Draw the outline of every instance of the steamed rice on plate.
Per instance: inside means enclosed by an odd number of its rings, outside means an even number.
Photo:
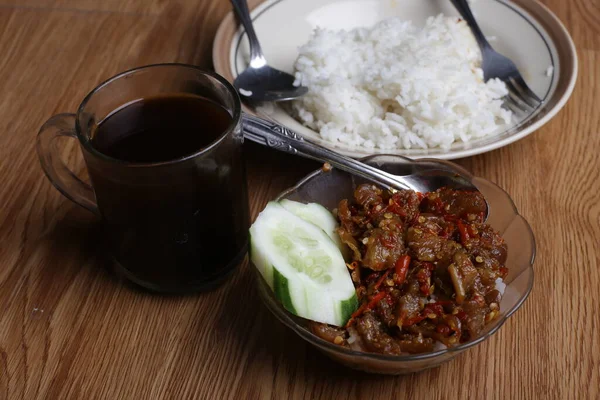
[[[512,113],[503,107],[503,98],[508,92],[505,84],[496,78],[484,83],[479,48],[466,23],[460,19],[440,16],[428,18],[423,28],[417,28],[411,22],[396,18],[387,19],[370,28],[359,28],[347,31],[335,31],[317,28],[306,45],[301,47],[295,64],[296,84],[308,86],[309,94],[291,104],[292,113],[300,122],[319,133],[326,140],[353,148],[404,149],[450,148],[454,142],[465,142],[493,135],[511,122]]]

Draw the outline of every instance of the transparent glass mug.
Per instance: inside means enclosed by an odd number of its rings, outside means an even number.
[[[148,289],[164,292],[186,292],[210,289],[224,280],[241,261],[246,252],[249,218],[245,166],[242,151],[241,105],[236,91],[224,78],[189,65],[175,64],[161,64],[137,68],[120,74],[99,85],[83,100],[76,114],[62,114],[54,116],[43,125],[37,137],[37,150],[41,164],[49,180],[66,197],[99,216],[104,227],[110,251],[118,271],[132,281]],[[133,163],[112,158],[94,149],[91,140],[96,129],[111,114],[137,100],[162,95],[176,95],[180,94],[198,96],[214,101],[230,113],[232,121],[227,130],[202,149],[190,149],[190,155],[169,161],[153,163]],[[77,178],[60,159],[55,139],[62,136],[76,138],[79,142],[91,181],[91,186]],[[165,140],[169,140],[169,132],[165,132]],[[200,126],[197,134],[203,134]]]

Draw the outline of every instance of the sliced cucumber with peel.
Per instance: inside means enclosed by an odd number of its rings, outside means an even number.
[[[283,207],[297,216],[315,225],[323,230],[336,244],[344,253],[345,246],[342,242],[337,232],[339,225],[331,212],[319,204],[315,203],[310,203],[306,204],[294,201],[284,199],[279,202]]]
[[[300,317],[337,326],[343,326],[358,306],[355,290],[343,257],[336,243],[318,226],[296,215],[277,202],[271,202],[260,214],[250,229],[251,244],[250,253],[251,260],[273,291],[275,295],[287,310]]]

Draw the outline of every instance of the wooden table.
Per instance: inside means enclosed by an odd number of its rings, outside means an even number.
[[[34,139],[39,126],[52,114],[74,111],[82,97],[100,81],[120,71],[139,65],[161,62],[182,62],[211,67],[210,49],[215,29],[230,7],[226,0],[0,0],[0,293],[0,399],[145,399],[166,398],[233,399],[341,398],[480,399],[537,398],[542,399],[599,398],[600,394],[600,201],[600,116],[598,98],[600,75],[600,9],[596,0],[544,0],[571,31],[579,51],[580,75],[574,95],[564,110],[540,131],[515,144],[487,154],[457,161],[473,172],[498,183],[510,193],[537,235],[536,285],[530,298],[493,338],[439,368],[410,376],[396,377],[365,375],[337,366],[278,323],[260,303],[245,263],[232,278],[215,292],[185,297],[162,297],[135,290],[114,278],[101,253],[97,220],[61,196],[42,175],[34,148]],[[273,196],[319,165],[247,144],[248,176],[253,217]],[[76,143],[68,142],[63,155],[74,168],[83,166]]]

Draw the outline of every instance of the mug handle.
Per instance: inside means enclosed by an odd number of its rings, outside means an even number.
[[[94,191],[91,186],[80,179],[64,164],[59,155],[57,145],[54,139],[65,136],[77,139],[76,130],[76,118],[75,114],[59,114],[52,117],[41,127],[36,139],[36,147],[42,168],[53,186],[65,196],[74,202],[95,214],[100,216],[96,200]]]

